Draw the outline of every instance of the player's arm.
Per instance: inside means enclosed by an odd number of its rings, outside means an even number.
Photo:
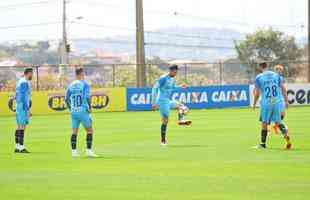
[[[260,89],[259,89],[260,87],[259,78],[256,78],[255,83],[255,87],[253,92],[254,100],[253,105],[253,109],[255,109],[260,96]]]
[[[253,108],[255,109],[260,96],[260,90],[259,89],[255,87],[254,90],[253,94],[254,96]]]
[[[186,89],[187,88],[186,84],[177,85],[176,82],[174,82],[173,87],[175,89],[181,89],[179,88],[183,89]]]
[[[282,92],[286,107],[287,108],[289,104],[288,99],[287,90],[285,85],[284,82],[281,82],[281,88]]]
[[[153,110],[157,109],[156,103],[156,99],[158,95],[160,86],[159,79],[154,85],[152,89],[152,95],[151,99],[152,107]]]
[[[23,108],[25,111],[29,111],[30,108],[29,107],[30,103],[29,105],[29,102],[27,102],[27,97],[29,90],[29,86],[27,82],[23,82],[23,84],[22,82],[20,86],[21,98],[21,103],[22,101]]]
[[[84,89],[85,93],[85,97],[89,108],[89,112],[91,112],[92,109],[91,104],[91,94],[90,87],[87,83],[85,86],[85,91]]]
[[[71,104],[70,99],[71,93],[69,87],[66,91],[65,102],[67,106],[68,109],[71,110]]]

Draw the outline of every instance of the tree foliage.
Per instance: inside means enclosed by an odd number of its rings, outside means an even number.
[[[267,61],[271,61],[280,63],[284,61],[291,61],[298,60],[302,55],[302,51],[297,45],[294,37],[286,35],[282,32],[274,30],[271,28],[267,29],[261,29],[257,31],[252,34],[248,34],[245,40],[240,42],[235,42],[235,48],[237,52],[240,61],[250,63],[256,62],[262,60]]]

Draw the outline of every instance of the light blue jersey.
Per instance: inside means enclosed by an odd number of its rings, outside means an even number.
[[[28,124],[29,122],[29,115],[28,113],[30,109],[31,103],[31,86],[29,82],[29,81],[24,78],[22,78],[18,80],[16,86],[16,121],[18,125],[22,125],[24,126]]]
[[[157,102],[170,101],[171,95],[174,90],[178,88],[176,84],[176,83],[175,79],[167,74],[160,77],[160,79],[156,81],[155,85],[153,86],[152,93],[152,103],[154,104]]]
[[[283,102],[283,98],[281,85],[283,84],[283,80],[280,75],[274,72],[270,71],[265,71],[257,76],[256,79],[255,83],[255,87],[260,90],[261,96],[260,120],[264,123],[270,124],[271,122],[280,123],[281,121],[281,115]]]
[[[168,118],[170,113],[170,109],[178,107],[177,106],[178,102],[170,100],[173,91],[177,89],[179,87],[177,87],[175,79],[167,74],[160,77],[160,79],[156,81],[155,85],[153,86],[152,93],[152,104],[155,104],[159,106],[160,113],[162,117],[167,118]]]
[[[271,105],[282,102],[283,98],[281,86],[283,82],[283,78],[278,74],[274,72],[270,71],[265,71],[257,76],[255,82],[255,87],[260,90],[261,96],[261,106],[266,106]]]
[[[31,86],[29,82],[24,78],[20,78],[22,79],[19,79],[16,85],[16,108],[17,106],[20,110],[21,109],[28,111],[30,109],[31,93]]]
[[[72,128],[75,129],[79,128],[81,122],[85,128],[89,128],[92,126],[92,122],[91,117],[89,113],[91,104],[90,103],[91,99],[90,98],[90,88],[88,84],[85,81],[81,80],[74,80],[69,86],[66,92],[66,96],[65,99],[67,106],[69,109],[71,113]]]
[[[66,93],[66,101],[67,105],[71,112],[72,113],[78,113],[85,112],[89,111],[90,107],[90,88],[88,84],[85,81],[81,80],[74,80],[69,86]]]

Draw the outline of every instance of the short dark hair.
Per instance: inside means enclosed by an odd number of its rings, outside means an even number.
[[[263,69],[267,68],[267,63],[266,62],[262,62],[258,65]]]
[[[24,71],[24,75],[28,74],[29,73],[33,73],[33,69],[31,68],[25,68]]]
[[[77,76],[83,73],[84,71],[85,70],[81,67],[77,67],[75,70],[75,73]]]
[[[169,68],[170,71],[174,70],[178,70],[179,69],[178,65],[171,65]]]

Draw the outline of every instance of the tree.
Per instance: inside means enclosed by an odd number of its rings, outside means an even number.
[[[237,52],[239,59],[244,62],[251,63],[259,61],[257,60],[271,61],[280,63],[284,61],[291,61],[298,60],[302,55],[302,51],[297,45],[294,37],[286,35],[282,32],[273,30],[272,27],[268,29],[261,29],[252,34],[248,34],[245,40],[240,42],[235,42],[235,48]]]
[[[300,66],[293,62],[296,61],[302,57],[302,49],[298,47],[294,37],[286,35],[282,32],[274,30],[271,28],[267,29],[261,29],[251,34],[246,35],[246,40],[239,42],[235,42],[235,48],[237,52],[239,60],[245,63],[248,63],[248,73],[250,76],[254,75],[257,70],[257,64],[254,64],[260,61],[264,61],[273,62],[270,64],[280,64],[284,65],[287,69],[287,74],[292,77],[298,76],[300,72],[299,67]]]

